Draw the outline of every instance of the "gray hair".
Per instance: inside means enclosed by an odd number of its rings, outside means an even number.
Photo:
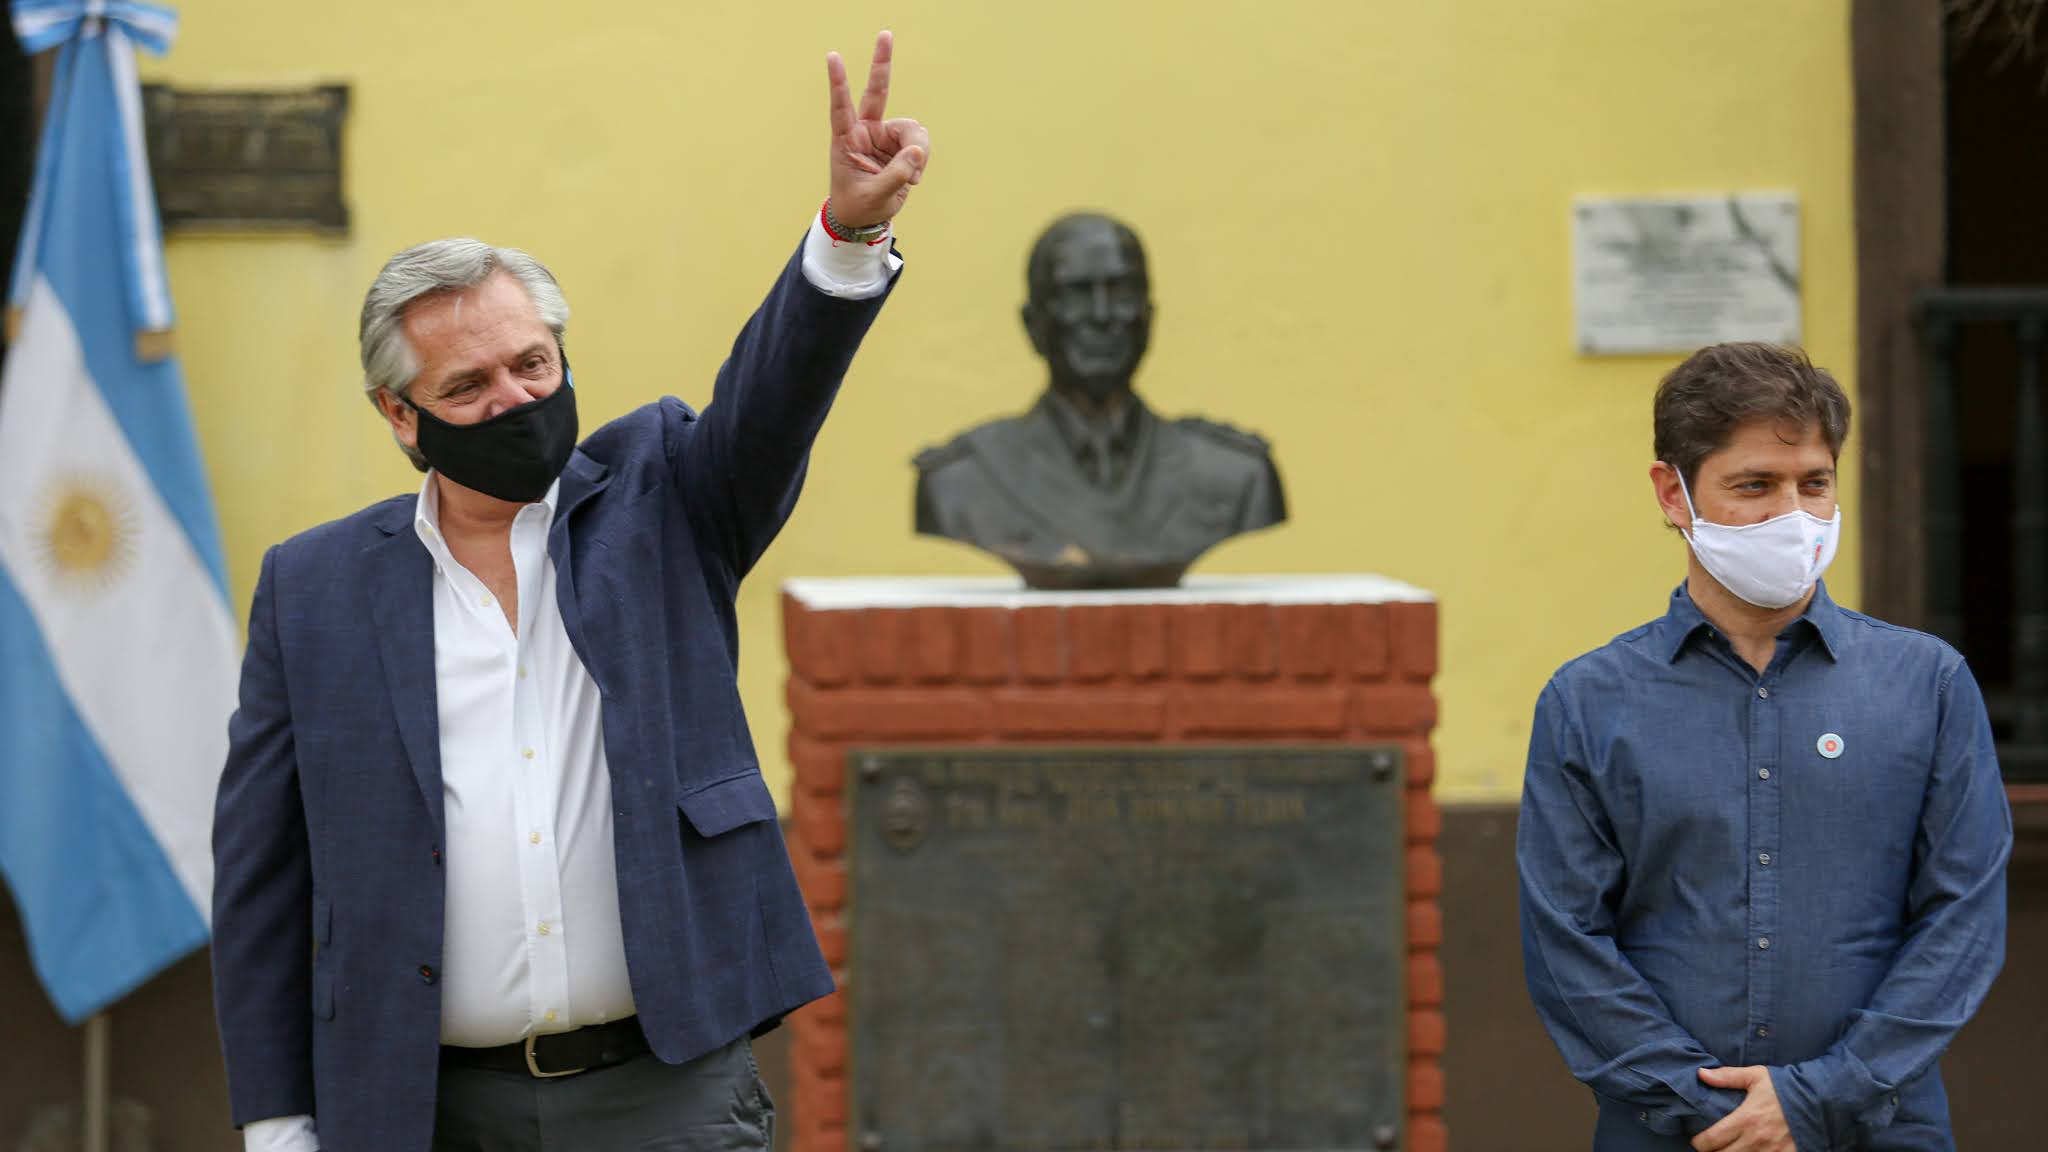
[[[403,322],[410,306],[420,299],[479,286],[501,269],[516,278],[559,344],[564,337],[570,310],[555,278],[544,265],[522,250],[490,246],[476,239],[463,237],[429,241],[399,252],[386,263],[366,293],[360,320],[359,340],[365,395],[375,405],[380,392],[387,391],[404,398],[419,372],[419,360],[404,331]],[[401,444],[401,448],[421,472],[429,467],[420,453]]]

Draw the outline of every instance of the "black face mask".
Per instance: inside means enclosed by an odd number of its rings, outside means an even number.
[[[565,358],[563,383],[551,394],[473,424],[450,424],[401,397],[417,414],[417,448],[433,468],[465,487],[508,502],[531,503],[541,499],[565,467],[576,446],[579,428],[573,386]]]

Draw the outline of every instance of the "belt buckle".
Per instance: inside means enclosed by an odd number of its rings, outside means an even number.
[[[540,1079],[557,1078],[575,1075],[587,1070],[587,1068],[578,1068],[552,1072],[547,1072],[540,1069],[536,1061],[535,1046],[538,1034],[530,1032],[524,1039],[523,1048],[527,1069],[533,1078]]]

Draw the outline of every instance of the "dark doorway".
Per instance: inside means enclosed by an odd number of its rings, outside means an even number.
[[[2048,782],[2048,482],[2048,417],[2043,416],[2043,359],[2048,350],[2048,220],[2039,209],[2048,199],[2048,158],[2038,144],[2048,137],[2048,29],[2009,4],[1967,3],[1950,6],[1944,28],[1945,288],[1929,294],[1922,320],[1934,367],[1929,467],[1937,501],[1930,511],[1930,621],[1964,651],[1984,689],[2010,780]],[[1953,483],[1942,510],[1941,476]],[[1960,298],[1975,302],[1969,309],[1953,307]]]

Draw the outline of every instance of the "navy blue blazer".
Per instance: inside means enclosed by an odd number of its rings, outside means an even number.
[[[612,789],[619,902],[632,992],[646,1039],[660,1059],[678,1064],[752,1032],[832,990],[754,752],[736,685],[738,585],[793,510],[813,442],[851,359],[887,295],[859,302],[827,296],[803,278],[800,248],[736,342],[702,414],[669,397],[604,426],[580,445],[564,472],[548,544],[568,638],[599,688]],[[413,529],[416,496],[401,496],[272,547],[263,560],[216,815],[213,962],[217,1008],[235,1123],[312,1113],[326,1152],[424,1150],[431,1144],[438,1064],[444,899],[443,816],[433,643],[431,559]]]

